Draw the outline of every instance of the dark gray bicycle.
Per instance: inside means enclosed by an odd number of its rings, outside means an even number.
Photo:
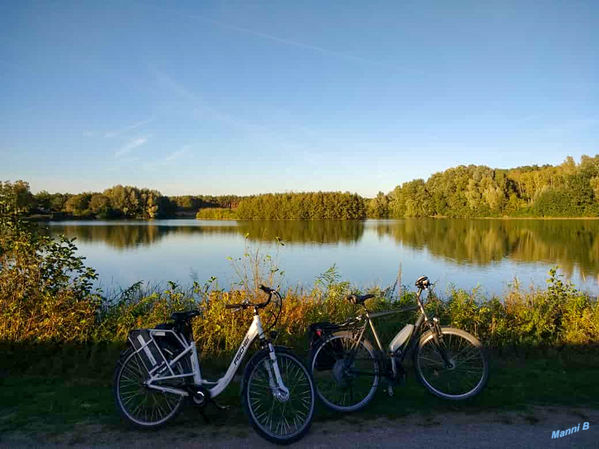
[[[417,305],[401,309],[372,313],[363,303],[376,295],[348,295],[347,300],[363,307],[364,313],[342,324],[316,323],[310,327],[314,339],[309,364],[319,398],[331,409],[347,412],[359,410],[368,404],[375,394],[381,377],[388,379],[388,393],[393,395],[393,385],[405,376],[403,363],[407,355],[411,353],[416,374],[420,382],[434,395],[448,400],[461,400],[473,397],[483,389],[488,379],[489,365],[483,346],[477,338],[462,330],[439,325],[437,317],[428,318],[421,297],[422,292],[432,285],[425,275],[417,280]],[[380,341],[372,320],[381,317],[416,309],[420,311],[415,324],[408,324],[399,331],[385,350]],[[377,347],[375,348],[365,335],[369,326]]]

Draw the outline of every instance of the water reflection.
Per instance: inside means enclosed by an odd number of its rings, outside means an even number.
[[[159,220],[148,222],[75,222],[55,223],[50,226],[50,233],[63,233],[70,238],[76,237],[80,242],[91,243],[101,242],[110,247],[123,251],[136,247],[153,245],[168,236],[189,237],[217,235],[246,238],[259,242],[273,242],[276,236],[291,245],[366,244],[364,236],[369,233],[382,239],[387,238],[399,244],[415,249],[426,250],[434,256],[460,264],[487,265],[508,258],[517,262],[539,262],[558,265],[570,275],[577,266],[584,276],[596,276],[599,272],[599,220],[473,220],[441,219],[407,219],[401,220],[367,221],[264,221],[213,222],[190,220]]]
[[[407,219],[376,224],[376,231],[379,236],[390,236],[397,242],[415,248],[427,249],[431,254],[461,263],[484,265],[507,258],[522,262],[541,262],[559,265],[562,270],[571,275],[576,266],[585,275],[595,276],[599,271],[599,220],[483,220]]]
[[[237,231],[248,236],[249,240],[270,241],[277,237],[288,243],[311,244],[325,244],[350,243],[357,242],[361,239],[364,232],[364,221],[332,220],[315,220],[311,221],[297,220],[283,220],[279,221],[239,221]]]
[[[246,236],[250,241],[271,242],[278,238],[286,243],[309,244],[327,244],[350,243],[359,241],[364,231],[364,221],[300,221],[296,220],[280,221],[263,221],[213,222],[182,220],[157,220],[145,222],[78,222],[55,223],[49,228],[52,233],[62,233],[71,238],[75,237],[82,242],[102,242],[114,248],[125,249],[153,244],[170,235],[184,236],[219,235],[237,235]]]
[[[158,242],[169,235],[187,235],[238,234],[236,223],[226,224],[195,226],[191,225],[166,223],[157,220],[145,222],[117,222],[113,223],[101,222],[82,222],[76,223],[72,222],[51,224],[49,231],[53,234],[61,233],[70,238],[76,238],[79,242],[94,243],[101,242],[113,248],[124,250],[140,246],[149,246]]]

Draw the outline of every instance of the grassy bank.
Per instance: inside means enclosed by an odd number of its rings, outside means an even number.
[[[416,380],[410,369],[406,385],[395,388],[395,396],[391,400],[381,387],[374,401],[367,408],[350,417],[355,420],[365,420],[383,416],[395,418],[414,413],[423,414],[423,423],[436,412],[459,411],[473,414],[485,410],[519,410],[534,422],[533,406],[540,405],[599,408],[599,356],[571,350],[527,357],[510,355],[492,356],[490,383],[482,394],[466,402],[447,402],[432,396]],[[72,430],[76,424],[101,424],[117,430],[128,430],[127,426],[121,422],[115,409],[111,388],[112,371],[119,348],[104,347],[95,350],[95,359],[89,357],[91,348],[73,347],[29,365],[20,375],[3,375],[0,379],[0,433],[17,432],[40,434],[58,434]],[[206,411],[212,425],[246,425],[247,419],[240,408],[239,383],[235,382],[219,398],[219,403],[232,406],[229,411],[222,412],[210,407]],[[206,425],[196,408],[188,406],[171,426],[183,428],[190,425]],[[316,419],[339,419],[339,415],[319,406]],[[202,360],[202,368],[208,372],[216,372],[222,369],[222,363]],[[20,357],[13,354],[13,362]]]

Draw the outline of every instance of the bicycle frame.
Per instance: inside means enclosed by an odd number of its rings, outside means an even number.
[[[150,329],[150,335],[163,336],[167,333],[172,333],[181,344],[184,350],[168,363],[158,344],[155,345],[165,361],[148,372],[150,377],[146,382],[147,387],[153,389],[189,397],[189,392],[182,389],[157,385],[156,382],[180,378],[193,377],[194,386],[207,388],[210,394],[210,398],[216,397],[229,385],[253,342],[257,337],[268,347],[272,364],[272,372],[271,367],[267,367],[270,386],[273,392],[278,389],[278,394],[288,395],[289,391],[283,383],[272,343],[266,339],[258,312],[255,310],[252,322],[228,368],[225,375],[216,381],[210,381],[202,378],[201,371],[195,341],[187,342],[184,336],[172,330],[162,329]],[[175,374],[174,366],[186,356],[190,358],[192,371],[181,374]],[[136,354],[144,350],[147,356],[149,352],[148,346],[150,342],[137,349]]]
[[[440,329],[436,318],[429,320],[422,303],[420,297],[423,290],[419,289],[417,296],[417,301],[418,305],[406,307],[398,310],[391,310],[371,313],[362,303],[365,310],[365,324],[359,329],[359,333],[355,338],[355,342],[352,351],[356,350],[363,339],[367,327],[369,326],[374,338],[377,348],[377,358],[381,361],[391,360],[392,371],[395,376],[396,372],[396,362],[402,363],[408,353],[411,353],[422,334],[422,327],[427,324],[430,328],[434,330],[435,340],[435,344],[439,344]],[[420,310],[420,313],[414,325],[414,330],[407,341],[400,347],[405,348],[396,359],[396,356],[399,350],[397,350],[393,353],[384,349],[374,325],[373,320],[379,318],[405,312],[412,310]],[[444,351],[441,351],[444,361],[448,363],[445,356]]]

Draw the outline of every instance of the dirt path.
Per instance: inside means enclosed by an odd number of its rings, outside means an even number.
[[[292,448],[384,448],[419,449],[432,445],[438,448],[484,449],[497,448],[505,449],[522,448],[588,448],[599,449],[599,409],[539,407],[525,412],[506,412],[469,415],[458,413],[450,413],[427,416],[418,415],[392,420],[382,418],[370,421],[350,416],[344,417],[337,421],[315,422],[309,434]],[[130,430],[126,427],[119,428],[95,425],[82,425],[70,432],[58,435],[43,435],[13,434],[0,436],[0,449],[49,449],[66,447],[76,449],[155,449],[174,448],[180,449],[219,448],[243,449],[277,447],[266,442],[255,434],[249,426],[228,427],[206,426],[199,421],[196,428],[166,427],[157,431],[142,432]],[[570,428],[580,423],[580,431],[558,439],[551,439],[553,430]],[[583,430],[585,421],[589,423],[589,430]]]

